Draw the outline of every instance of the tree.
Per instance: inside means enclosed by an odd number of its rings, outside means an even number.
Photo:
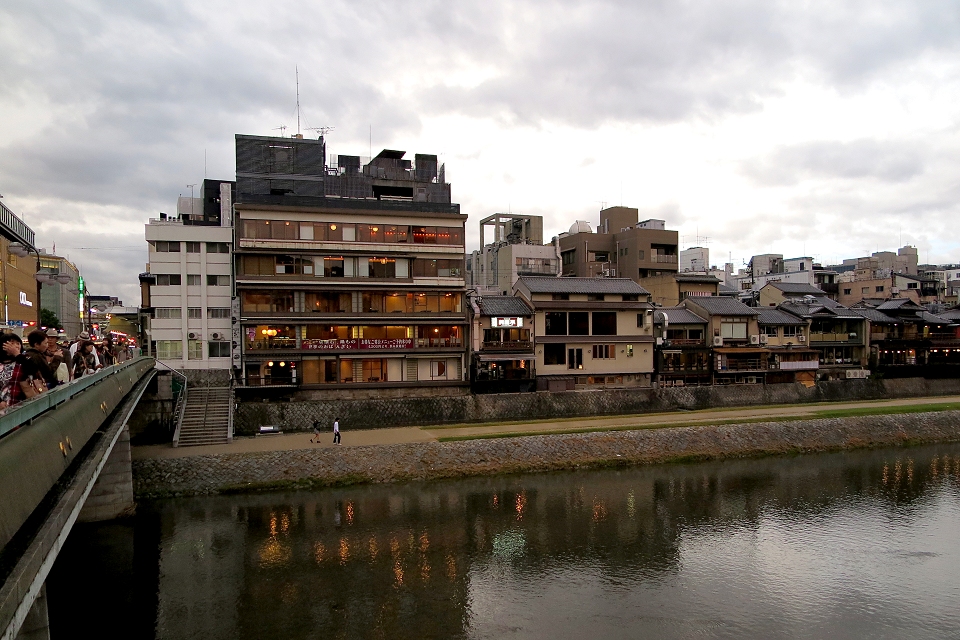
[[[49,328],[63,329],[63,325],[57,315],[53,312],[45,308],[40,311],[40,325]]]

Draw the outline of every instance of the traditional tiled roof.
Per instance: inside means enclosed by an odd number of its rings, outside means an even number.
[[[749,307],[737,300],[724,296],[698,296],[686,298],[690,303],[698,306],[711,315],[755,316],[759,313],[757,309]]]
[[[718,295],[727,296],[735,296],[739,294],[736,288],[725,284],[721,282],[718,287]]]
[[[806,283],[771,282],[767,284],[787,295],[806,295],[821,296],[826,293],[817,287]]]
[[[807,324],[804,320],[792,314],[782,310],[774,308],[759,308],[759,314],[758,321],[760,325],[795,325],[800,326]]]
[[[511,296],[482,296],[476,300],[483,316],[525,316],[532,315],[533,311],[522,298]]]
[[[947,325],[956,324],[956,321],[945,318],[939,315],[932,314],[926,311],[918,313],[918,317],[923,321],[928,324]]]
[[[853,308],[852,311],[858,315],[865,318],[874,324],[897,324],[900,322],[897,319],[887,315],[882,312],[875,309],[867,308]]]
[[[531,276],[520,276],[517,284],[522,284],[532,293],[611,294],[638,295],[649,295],[648,291],[632,280],[624,278],[553,277]]]
[[[938,315],[946,319],[954,321],[960,320],[960,308],[955,308],[939,313]]]
[[[674,276],[677,282],[702,283],[712,284],[717,283],[718,285],[721,281],[713,275],[698,274],[680,273]]]
[[[897,298],[888,300],[878,306],[877,309],[882,311],[900,309],[905,306],[920,308],[910,298]]]
[[[657,324],[662,324],[666,315],[669,324],[706,324],[707,321],[694,313],[683,307],[665,307],[656,310],[654,316],[654,322]]]
[[[781,308],[789,312],[802,317],[810,317],[816,315],[821,315],[847,319],[863,319],[863,316],[859,315],[852,310],[837,303],[827,298],[822,298],[812,302],[787,302],[780,305]]]

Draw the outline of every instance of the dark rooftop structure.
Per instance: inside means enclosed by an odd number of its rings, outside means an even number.
[[[759,308],[759,314],[758,321],[760,325],[778,325],[799,326],[806,325],[806,322],[799,317],[785,311],[773,308]]]
[[[670,324],[707,324],[707,320],[701,317],[689,310],[683,307],[665,307],[656,310],[654,314],[654,323],[663,325],[664,319]]]
[[[802,296],[806,295],[821,296],[826,295],[824,291],[815,286],[805,283],[772,282],[768,285],[780,290],[784,294]]]
[[[521,276],[518,280],[517,285],[523,285],[532,293],[598,294],[650,295],[648,291],[632,280],[624,278],[551,277]]]
[[[690,303],[703,309],[711,315],[756,316],[760,313],[758,310],[750,307],[737,300],[727,297],[700,296],[698,297],[689,297],[684,301]]]
[[[485,296],[477,298],[477,304],[482,315],[487,316],[523,316],[530,315],[534,312],[525,301],[521,298],[513,296]]]

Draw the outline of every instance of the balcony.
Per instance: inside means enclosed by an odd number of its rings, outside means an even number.
[[[819,369],[819,360],[814,360],[812,361],[783,361],[779,362],[778,367],[779,369],[784,371],[797,370],[815,370]]]
[[[702,339],[669,339],[664,342],[664,347],[705,347],[707,343]]]
[[[678,255],[658,255],[660,254],[650,256],[650,261],[656,263],[677,264],[678,260]]]
[[[832,342],[847,343],[862,344],[862,341],[857,333],[820,333],[810,332],[810,342]]]
[[[517,352],[532,351],[533,345],[532,341],[491,341],[482,343],[481,349],[485,351],[508,352]]]
[[[762,359],[743,359],[741,360],[736,360],[728,361],[717,370],[719,371],[765,371],[768,369],[766,360]]]

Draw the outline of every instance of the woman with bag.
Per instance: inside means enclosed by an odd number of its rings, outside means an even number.
[[[22,351],[22,340],[15,333],[2,333],[0,337],[0,410],[13,406],[20,402],[24,396],[19,384],[21,377],[21,367],[18,359]]]
[[[95,353],[95,348],[93,342],[83,342],[78,348],[73,360],[73,374],[74,380],[83,376],[92,374],[96,372],[97,364]]]

